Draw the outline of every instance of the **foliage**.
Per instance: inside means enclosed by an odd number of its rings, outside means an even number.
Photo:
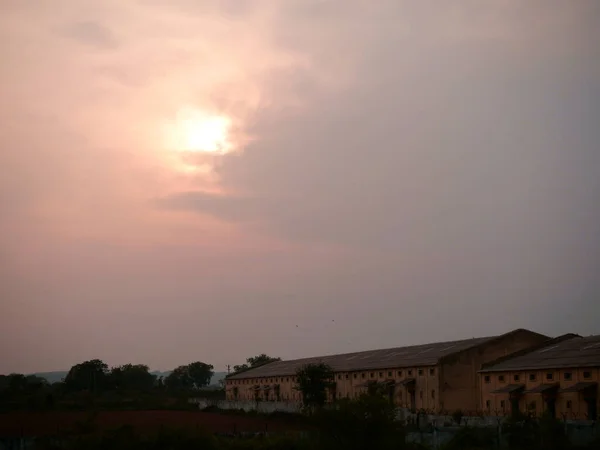
[[[150,373],[148,366],[141,364],[127,364],[112,368],[109,379],[112,388],[124,390],[124,389],[133,390],[148,390],[153,388],[156,383],[156,376]]]
[[[326,403],[327,397],[327,389],[334,386],[334,374],[332,368],[322,362],[317,364],[309,364],[304,366],[297,370],[296,375],[296,384],[295,388],[301,393],[304,406],[310,409],[317,407],[321,407]]]
[[[0,375],[0,390],[7,390],[13,392],[29,392],[41,389],[47,386],[48,384],[45,379],[32,375],[26,375],[15,373],[7,375]]]
[[[319,429],[320,443],[325,448],[338,448],[347,450],[378,449],[396,449],[404,447],[405,436],[404,431],[400,424],[395,421],[395,408],[385,398],[379,395],[372,395],[364,394],[356,400],[342,400],[337,403],[335,408],[318,410],[313,417],[315,426]]]
[[[175,368],[164,380],[165,385],[170,389],[197,389],[208,386],[213,375],[213,366],[202,362],[193,362],[193,363]]]
[[[94,359],[73,366],[69,371],[64,381],[66,388],[71,391],[76,391],[87,390],[96,392],[104,389],[108,386],[109,370],[107,364],[100,360]]]
[[[561,450],[569,447],[569,442],[564,429],[564,425],[555,418],[545,414],[538,420],[521,413],[517,413],[511,417],[509,421],[504,425],[504,431],[508,436],[509,447],[514,450]]]
[[[245,364],[238,365],[234,365],[233,370],[233,374],[238,373],[257,367],[264,365],[268,363],[277,361],[281,361],[281,358],[277,357],[271,357],[263,353],[259,355],[252,357],[247,358]]]
[[[370,381],[367,385],[367,394],[371,396],[387,397],[389,390],[388,384],[375,381]]]
[[[497,438],[496,431],[488,428],[462,427],[452,438],[452,439],[443,446],[443,450],[485,450],[494,448]]]
[[[454,421],[457,425],[460,425],[463,417],[464,415],[463,411],[459,409],[457,409],[452,413],[452,417]]]

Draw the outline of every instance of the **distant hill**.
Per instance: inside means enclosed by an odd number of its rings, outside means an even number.
[[[34,373],[33,375],[46,379],[50,384],[62,381],[68,373],[68,371],[54,371],[52,372],[46,372]],[[218,386],[220,380],[223,380],[227,374],[226,372],[215,372],[211,380],[211,385]],[[158,377],[167,377],[172,371],[151,371],[152,374]]]
[[[55,371],[53,372],[44,372],[31,374],[47,380],[50,384],[62,381],[66,376],[68,372],[69,371]]]

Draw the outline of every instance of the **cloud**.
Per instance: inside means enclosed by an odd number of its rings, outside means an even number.
[[[0,163],[5,171],[0,178],[0,285],[8,322],[0,342],[18,342],[0,356],[4,370],[65,369],[72,363],[99,356],[114,364],[129,361],[133,353],[154,367],[170,367],[198,358],[198,347],[180,346],[181,341],[221,342],[229,351],[213,353],[206,345],[201,357],[217,366],[237,363],[258,350],[287,357],[496,333],[522,325],[549,333],[596,331],[591,302],[598,287],[598,136],[600,62],[596,56],[598,1],[396,1],[290,1],[206,2],[147,0],[23,2],[7,0],[0,15]],[[160,132],[187,106],[226,115],[235,123],[236,152],[219,158],[171,152]],[[214,179],[179,171],[181,164],[215,167]],[[127,330],[127,335],[111,336],[106,326]],[[299,320],[311,331],[295,330]]]
[[[83,44],[102,49],[115,49],[118,45],[118,40],[111,30],[106,26],[98,22],[89,20],[91,21],[83,21],[72,23],[65,27],[62,34]]]
[[[475,246],[470,237],[483,233],[493,243],[497,232],[516,233],[524,243],[547,221],[555,221],[554,212],[540,205],[557,200],[571,205],[589,201],[584,191],[559,199],[554,194],[555,172],[562,171],[564,183],[572,183],[586,168],[572,162],[573,151],[589,162],[593,159],[594,131],[572,124],[570,117],[586,117],[590,104],[581,80],[592,80],[593,49],[585,33],[573,34],[571,45],[557,48],[553,25],[563,27],[576,21],[587,23],[583,10],[568,12],[562,22],[547,11],[540,16],[532,9],[523,10],[515,4],[494,10],[459,9],[447,32],[437,31],[433,14],[414,5],[406,8],[410,29],[372,29],[366,36],[355,32],[361,17],[344,10],[339,17],[319,16],[324,23],[314,33],[325,33],[328,19],[344,32],[313,46],[312,35],[301,31],[311,11],[284,16],[294,25],[276,30],[303,38],[293,43],[294,48],[324,62],[345,44],[350,59],[337,68],[345,83],[337,91],[325,89],[313,72],[290,72],[267,88],[273,97],[288,98],[298,93],[303,107],[260,111],[250,133],[261,137],[247,147],[244,155],[225,160],[219,171],[226,190],[243,193],[252,201],[190,193],[172,199],[178,206],[210,213],[229,221],[269,224],[272,230],[291,239],[313,239],[387,248],[407,242],[446,246],[460,238]],[[481,16],[499,19],[497,33],[475,19]],[[532,30],[520,14],[536,18],[540,26]],[[335,77],[335,56],[322,69]],[[379,18],[390,12],[389,8],[371,13]],[[561,149],[570,142],[572,150],[567,154]],[[351,76],[340,73],[351,66]],[[564,65],[568,58],[577,63]],[[551,105],[562,104],[558,111]]]

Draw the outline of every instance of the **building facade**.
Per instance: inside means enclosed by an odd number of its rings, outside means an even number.
[[[390,398],[396,405],[413,410],[424,410],[435,412],[460,409],[473,411],[481,409],[479,371],[485,363],[547,341],[548,337],[528,330],[518,329],[503,335],[388,349],[275,362],[226,377],[226,396],[228,400],[301,401],[301,394],[296,388],[296,371],[307,364],[324,363],[333,368],[335,385],[328,393],[329,399],[356,398],[367,390],[370,383],[376,382],[385,385]]]
[[[549,341],[542,345],[534,347],[507,358],[503,358],[484,365],[480,372],[481,398],[484,409],[495,415],[502,415],[517,411],[537,416],[546,413],[558,418],[578,420],[597,420],[600,394],[599,388],[600,376],[600,336],[582,337],[571,333]]]

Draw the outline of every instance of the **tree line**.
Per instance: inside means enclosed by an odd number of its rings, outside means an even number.
[[[126,364],[110,368],[105,362],[99,359],[94,359],[74,365],[61,382],[55,383],[51,386],[63,388],[66,392],[88,391],[95,393],[112,390],[150,390],[158,388],[171,389],[198,389],[208,386],[214,374],[213,365],[198,361],[176,367],[167,377],[160,377],[150,372],[149,367],[143,364]],[[0,391],[21,392],[29,392],[39,390],[50,386],[46,379],[35,375],[27,375],[15,373],[8,375],[0,375]]]
[[[198,361],[176,367],[169,375],[163,377],[152,373],[146,364],[127,364],[111,367],[100,359],[92,359],[72,366],[62,381],[50,384],[44,377],[14,373],[7,375],[0,375],[0,392],[22,393],[39,391],[51,387],[60,388],[66,392],[73,392],[86,391],[94,393],[117,390],[135,390],[146,391],[154,389],[177,390],[187,390],[200,389],[208,387],[214,374],[213,365]],[[246,359],[245,363],[233,366],[233,373],[238,373],[275,361],[280,361],[281,358],[269,356],[263,353]]]

